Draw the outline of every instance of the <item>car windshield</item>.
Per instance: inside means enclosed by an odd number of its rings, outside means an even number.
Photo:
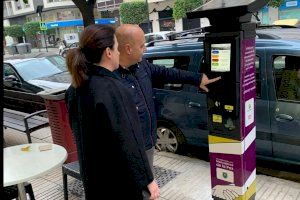
[[[59,73],[66,71],[67,71],[66,66],[63,61],[59,64],[54,64],[54,62],[46,58],[41,58],[39,59],[35,59],[19,63],[18,63],[14,65],[17,70],[22,78],[26,81],[40,78],[53,75]]]

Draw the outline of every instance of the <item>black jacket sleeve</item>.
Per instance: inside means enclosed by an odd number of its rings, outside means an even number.
[[[197,86],[199,86],[202,78],[202,74],[172,68],[167,68],[163,66],[153,64],[148,62],[147,60],[142,60],[142,65],[146,67],[146,69],[151,75],[152,81],[164,81],[164,83],[176,83],[189,84]]]

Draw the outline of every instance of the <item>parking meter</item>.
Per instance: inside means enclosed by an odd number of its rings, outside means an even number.
[[[255,54],[255,32],[256,24],[251,22],[251,18],[253,13],[258,11],[267,4],[268,0],[212,0],[193,12],[187,13],[189,19],[196,18],[207,17],[211,25],[207,30],[204,40],[204,51],[205,69],[203,70],[210,78],[221,76],[221,80],[209,85],[210,92],[207,95],[208,118],[210,163],[211,171],[212,195],[214,199],[254,199],[256,191],[256,154],[255,149],[256,127],[255,115],[256,91]]]

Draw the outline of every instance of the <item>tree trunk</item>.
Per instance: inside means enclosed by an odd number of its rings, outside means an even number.
[[[94,13],[94,6],[96,2],[96,0],[72,0],[74,3],[79,9],[82,15],[83,19],[84,27],[89,26],[87,25],[95,24]]]

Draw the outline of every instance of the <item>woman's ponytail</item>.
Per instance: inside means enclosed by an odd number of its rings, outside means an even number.
[[[82,85],[87,76],[86,77],[87,70],[86,61],[85,57],[80,48],[72,48],[74,49],[70,49],[67,54],[66,61],[67,66],[72,78],[72,85],[76,88]]]

